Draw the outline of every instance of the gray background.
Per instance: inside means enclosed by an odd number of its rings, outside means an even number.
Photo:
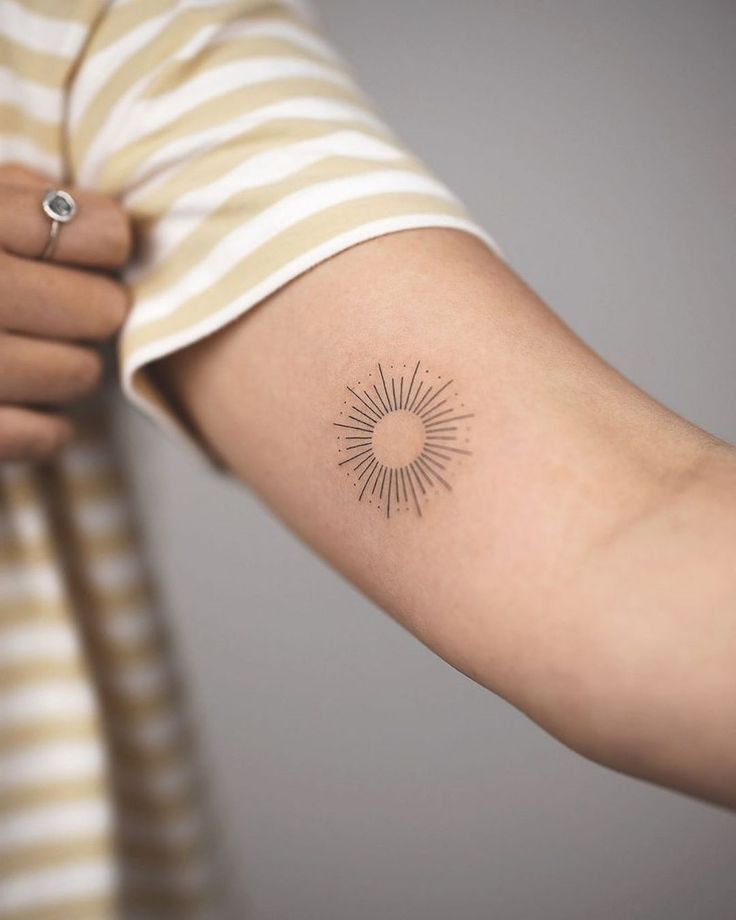
[[[707,919],[736,917],[736,815],[615,774],[572,754],[503,702],[447,666],[314,558],[238,485],[217,477],[128,409],[123,420],[148,536],[191,687],[240,902],[235,915],[256,920],[531,920]],[[325,27],[398,133],[453,187],[502,246],[511,263],[599,353],[668,405],[728,440],[736,440],[734,257],[736,249],[736,7],[731,0],[578,0],[435,0],[318,0]]]

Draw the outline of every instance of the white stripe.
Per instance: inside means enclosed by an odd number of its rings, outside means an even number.
[[[113,817],[111,805],[102,798],[84,799],[18,810],[0,819],[0,851],[13,847],[31,846],[58,840],[71,841],[86,837],[101,835],[113,831]]]
[[[455,196],[442,184],[431,177],[403,170],[385,170],[357,176],[348,176],[317,183],[296,191],[278,201],[238,227],[219,242],[207,255],[181,276],[162,293],[137,301],[125,324],[126,332],[174,314],[181,304],[210,288],[231,268],[288,228],[335,205],[388,193],[418,193],[433,195],[442,200],[455,201]],[[146,263],[147,270],[153,272],[160,264],[153,260]]]
[[[74,81],[68,100],[68,122],[72,131],[77,127],[87,108],[96,95],[105,85],[111,76],[152,39],[169,25],[171,13],[167,12],[144,22],[127,33],[121,38],[96,53],[86,57]]]
[[[167,178],[164,170],[179,166],[189,157],[195,154],[199,156],[241,134],[245,136],[248,132],[272,121],[295,119],[319,122],[354,122],[382,130],[383,126],[381,120],[360,106],[318,97],[295,97],[248,112],[238,118],[232,118],[197,132],[190,133],[161,146],[127,177],[127,189],[134,192],[136,181],[149,176],[153,177],[150,188]],[[90,169],[85,175],[85,181],[92,181],[98,174]]]
[[[251,157],[212,183],[199,185],[177,199],[171,209],[157,217],[155,228],[146,240],[146,265],[139,268],[138,274],[142,273],[169,253],[219,206],[236,194],[250,188],[257,188],[280,181],[327,157],[335,156],[354,157],[380,162],[401,159],[405,154],[394,146],[359,132],[346,130],[284,146]],[[132,284],[136,277],[136,271],[129,271],[127,281]],[[136,194],[127,203],[128,207],[135,204]]]
[[[11,603],[31,602],[33,600],[50,600],[64,598],[65,590],[60,571],[54,567],[53,563],[37,564],[30,565],[21,563],[16,565],[9,564],[4,566],[0,572],[0,602]]]
[[[47,522],[40,506],[34,503],[17,506],[5,507],[4,511],[0,518],[0,539],[13,539],[19,541],[35,542],[47,531]]]
[[[78,898],[113,895],[118,886],[117,870],[114,864],[103,859],[48,868],[9,877],[0,883],[0,908],[6,912],[35,909],[50,905],[63,913],[63,901]]]
[[[62,103],[63,99],[61,91],[56,88],[50,88],[31,80],[23,78],[18,74],[6,67],[0,65],[0,103],[15,106],[25,114],[46,123],[55,124],[60,121],[62,114]]]
[[[259,57],[231,62],[212,67],[189,79],[179,87],[165,94],[141,101],[136,108],[135,117],[136,126],[131,136],[126,135],[126,143],[131,143],[137,138],[160,130],[183,115],[205,102],[213,103],[222,95],[235,90],[297,77],[318,79],[340,86],[349,87],[352,83],[342,72],[331,67],[307,60],[283,56],[279,57]]]
[[[33,50],[71,58],[79,49],[87,34],[86,26],[76,22],[38,13],[30,10],[14,0],[0,0],[0,33],[20,45]]]
[[[310,250],[288,263],[221,309],[182,330],[167,336],[161,336],[130,354],[122,369],[122,384],[127,397],[158,424],[160,429],[176,444],[203,460],[201,451],[167,413],[138,393],[132,382],[138,368],[186,346],[221,328],[281,287],[318,263],[360,242],[393,232],[424,227],[449,227],[465,231],[480,239],[502,258],[502,253],[496,243],[474,222],[458,217],[430,213],[396,216],[367,223],[337,236]]]
[[[147,45],[153,43],[158,36],[164,34],[184,11],[202,6],[197,0],[179,0],[174,8],[140,24],[117,41],[88,57],[81,67],[71,96],[69,110],[69,123],[73,128],[77,125],[97,93],[107,82],[111,76]],[[166,63],[189,60],[205,47],[223,26],[221,22],[204,22],[184,43],[174,54],[168,57]],[[155,70],[147,74],[118,99],[118,104],[140,95],[157,74]],[[221,8],[221,0],[212,5]]]
[[[68,661],[78,659],[80,652],[79,639],[74,629],[69,624],[48,625],[29,622],[28,624],[0,627],[0,667],[39,660]]]
[[[61,177],[63,169],[61,155],[57,153],[50,154],[40,149],[29,139],[18,135],[2,134],[0,131],[0,162],[22,162],[25,166],[54,177]]]
[[[103,748],[98,741],[89,740],[82,742],[57,742],[37,745],[16,750],[0,755],[0,790],[4,791],[38,783],[49,783],[73,780],[97,778],[104,773],[105,765]]]
[[[95,702],[89,682],[77,678],[67,681],[49,681],[0,692],[0,728],[4,729],[18,726],[31,725],[35,722],[54,719],[62,720],[83,717],[92,717],[95,713]]]
[[[238,61],[207,70],[188,80],[181,88],[150,100],[138,99],[156,74],[150,74],[120,98],[107,115],[106,120],[98,127],[94,137],[84,155],[81,168],[86,176],[96,176],[112,150],[119,149],[121,138],[126,146],[135,143],[139,138],[159,131],[197,106],[208,101],[212,102],[225,92],[293,77],[313,77],[339,86],[350,87],[350,80],[338,71],[312,62],[289,58],[260,58],[246,61]]]

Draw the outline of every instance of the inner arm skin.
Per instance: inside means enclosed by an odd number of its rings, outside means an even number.
[[[214,454],[312,548],[421,642],[459,671],[511,703],[568,746],[603,765],[736,809],[736,450],[683,420],[632,384],[585,345],[510,268],[470,234],[440,228],[398,232],[355,246],[306,273],[222,330],[153,366],[156,377]],[[453,378],[472,419],[472,453],[454,472],[452,491],[432,496],[422,513],[386,516],[361,502],[337,457],[334,422],[352,384],[380,363],[413,369],[417,360],[443,379]]]

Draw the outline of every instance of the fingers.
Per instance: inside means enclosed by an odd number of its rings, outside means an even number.
[[[80,189],[72,186],[64,188],[73,195],[77,204],[77,213],[69,223],[60,225],[58,239],[51,261],[112,269],[122,266],[130,257],[134,238],[128,218],[121,206],[113,199],[92,190]],[[28,258],[37,259],[48,240],[52,220],[42,211],[41,202],[46,188],[57,187],[57,183],[38,177],[14,164],[2,164],[0,168],[0,249]]]
[[[100,382],[103,371],[102,358],[97,351],[82,346],[36,339],[4,333],[0,335],[0,366],[3,370],[0,376],[0,403],[62,405],[92,394]]]
[[[0,406],[0,462],[15,461],[41,461],[53,456],[73,435],[73,425],[67,418],[20,407],[10,406]]]
[[[0,295],[0,329],[50,338],[75,339],[101,341],[113,335],[121,327],[129,306],[129,295],[126,287],[105,275],[49,263],[32,261],[0,251],[0,277],[2,284]]]

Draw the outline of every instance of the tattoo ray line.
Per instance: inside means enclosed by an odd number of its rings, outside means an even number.
[[[412,375],[411,380],[407,394],[405,406],[408,407],[409,405],[409,401],[414,382],[420,364],[419,360],[415,367],[414,371]]]
[[[442,445],[441,449],[445,451],[449,451],[462,454],[468,455],[472,455],[472,451],[452,447],[446,445]],[[425,449],[431,450],[435,448],[425,447]]]
[[[446,470],[448,468],[443,464],[442,464],[428,453],[423,452],[419,455],[426,460],[437,466],[442,470]]]
[[[443,484],[448,491],[452,491],[452,487],[447,483],[443,477],[432,468],[427,465],[425,460],[420,457],[417,459],[417,463],[420,464],[420,468],[426,468],[439,482]]]
[[[420,458],[417,458],[414,462],[417,466],[418,470],[423,474],[427,481],[431,488],[434,484],[426,472],[424,468],[420,463]]]
[[[359,479],[363,477],[368,470],[371,471],[368,476],[364,484],[359,496],[359,501],[361,501],[364,494],[370,482],[374,472],[376,468],[377,462],[374,457],[373,463],[362,472]]]
[[[374,389],[378,397],[381,404],[385,410],[386,415],[390,410],[386,405],[383,400],[379,391],[376,384],[374,384]]]
[[[411,477],[407,467],[407,477],[409,481],[409,485],[411,490],[415,505],[418,516],[422,517],[422,514]]]
[[[357,459],[365,454],[373,452],[372,451],[371,447],[362,454],[357,455],[353,455],[345,460],[339,462],[338,465],[340,466],[353,461]]]
[[[387,468],[384,467],[383,476],[382,478],[380,491],[379,496],[379,500],[382,499],[383,495],[384,486],[386,477]]]
[[[414,411],[414,405],[421,391],[425,381],[420,380],[419,384],[411,404],[409,407],[409,411]]]
[[[433,391],[433,387],[429,386],[419,403],[416,407],[415,412],[419,415],[424,405],[427,398]]]
[[[353,472],[359,470],[361,466],[370,461],[374,456],[371,452],[371,455],[367,457],[361,461],[353,468]],[[358,459],[354,457],[353,459]]]
[[[426,412],[431,404],[453,381],[454,380],[450,379],[441,387],[436,391],[434,395],[424,407],[424,411]],[[443,402],[447,402],[446,398]]]
[[[450,461],[452,457],[441,452],[441,450],[445,450],[447,448],[436,448],[425,445],[424,451],[436,456],[445,461]]]
[[[403,466],[400,470],[401,476],[402,486],[404,497],[404,501],[408,503],[408,497],[406,487],[404,472]]]
[[[423,420],[426,415],[439,409],[441,406],[446,404],[448,400],[444,399],[431,408],[432,409],[428,408],[428,404],[424,406],[424,407],[420,416]],[[433,399],[429,401],[432,402],[434,398],[434,396]]]
[[[372,407],[354,390],[348,386],[347,388],[358,400],[362,402],[365,407],[374,415],[376,415],[376,409]],[[376,422],[381,418],[380,412],[375,420]]]
[[[356,426],[352,426],[339,423],[333,423],[333,425],[353,430],[359,430],[368,433],[372,429],[365,428],[361,428]]]
[[[467,414],[458,416],[448,419],[444,419],[440,422],[434,423],[435,424],[447,424],[447,423],[461,420],[474,417],[474,414]],[[433,427],[432,423],[425,422],[425,427],[429,428]]]
[[[390,518],[390,514],[391,494],[393,474],[393,469],[389,469],[389,480],[387,502],[387,518]]]
[[[415,461],[411,461],[413,462],[409,464],[409,467],[414,474],[415,477],[423,495],[426,495],[426,490],[414,466]]]
[[[382,464],[379,464],[377,468],[377,473],[372,490],[371,489],[371,494],[374,494],[379,480],[381,471],[383,468]]]
[[[383,371],[381,366],[379,362],[378,366],[382,381],[388,405],[391,406],[391,402],[388,391]]]
[[[348,418],[361,424],[367,426],[370,431],[373,431],[375,425],[371,424],[370,425],[366,422],[361,419],[355,417],[349,414]]]
[[[363,391],[366,396],[372,405],[375,409],[379,416],[379,418],[383,417],[386,413],[382,411],[372,398],[365,388]]]
[[[359,413],[367,419],[373,427],[378,420],[377,419],[360,409],[356,405],[351,405],[351,409]]]
[[[431,416],[425,420],[425,424],[430,423],[434,421],[442,416],[446,415],[447,413],[451,413],[455,410],[452,408],[448,408]]]

